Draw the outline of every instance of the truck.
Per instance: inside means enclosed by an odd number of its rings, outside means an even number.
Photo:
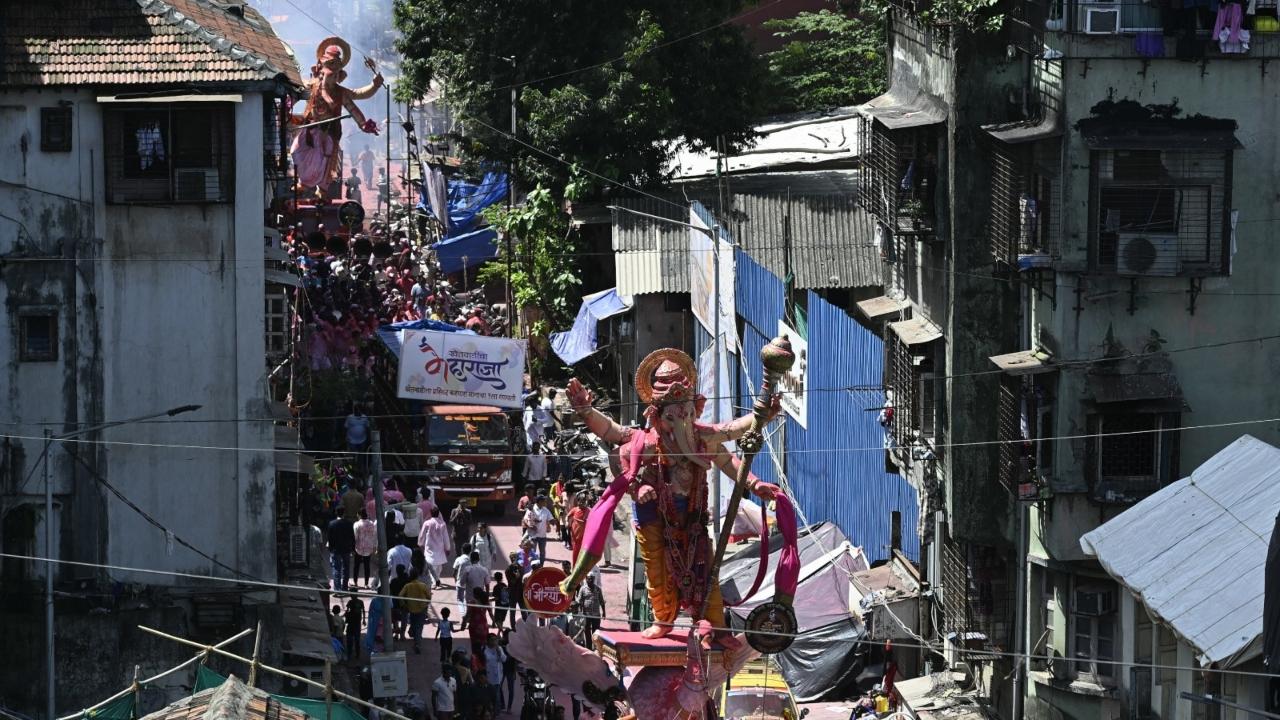
[[[475,405],[427,405],[425,409],[426,476],[436,501],[465,501],[490,508],[501,514],[507,502],[515,498],[513,474],[513,445],[506,411],[498,407]]]

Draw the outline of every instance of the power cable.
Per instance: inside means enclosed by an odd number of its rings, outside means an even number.
[[[336,591],[323,587],[253,580],[243,580],[178,571],[164,570],[51,558],[35,555],[0,552],[0,559],[8,559],[64,565],[119,572],[127,572],[233,584],[247,587],[308,592],[325,592],[339,597],[380,598],[387,596],[376,592],[356,590]],[[1090,659],[1089,662],[1122,667],[1134,667],[1169,670],[1187,670],[1218,673],[1248,677],[1275,677],[1272,673],[1205,667],[1155,664],[1114,660]],[[1061,656],[1033,655],[990,649],[977,650],[955,647],[956,652],[981,659],[993,659],[999,657],[1053,661],[1064,661]],[[808,637],[809,633],[803,632],[788,633],[740,628],[729,628],[734,634],[755,635],[801,639]],[[575,617],[625,624],[632,622],[630,617],[575,613]],[[492,609],[494,605],[448,600],[439,604]],[[837,642],[859,645],[880,644],[865,638],[848,639],[842,638]],[[894,646],[935,651],[933,647],[895,641]],[[674,628],[689,631],[697,628],[691,623],[678,621],[672,624]]]
[[[1280,340],[1280,334],[1269,335],[1193,345],[1177,348],[1125,353],[1119,356],[1056,360],[1052,363],[1054,368],[1083,367],[1098,364],[1110,364],[1122,361],[1240,345]],[[212,419],[168,418],[136,422],[132,424],[207,424],[230,423],[283,422],[302,420],[311,422],[344,420],[348,415],[327,416],[307,416],[299,418],[251,417]],[[810,387],[803,391],[778,389],[774,392],[779,395],[813,392],[842,392],[877,391],[885,389],[882,385],[851,385],[831,387]],[[1003,370],[994,369],[946,375],[935,375],[934,380],[947,380],[1003,374]],[[0,421],[0,425],[19,427],[64,426],[76,424],[57,421],[16,422],[12,421]],[[419,413],[391,413],[385,414],[365,415],[370,419],[395,419],[424,417]],[[637,407],[649,404],[641,401],[607,403],[609,407]],[[738,401],[738,395],[723,395],[719,397],[704,396],[707,401],[724,400]],[[741,364],[746,373],[745,360],[742,352],[736,352]]]
[[[1078,434],[1038,438],[1034,442],[1040,443],[1095,439],[1156,434],[1178,433],[1196,430],[1217,429],[1269,423],[1280,423],[1280,416],[1175,427],[1098,433]],[[259,448],[186,444],[76,439],[63,440],[59,442],[95,445],[237,452],[276,453],[277,448]],[[937,444],[931,447],[936,450],[1023,444],[1029,441],[1018,437],[1017,439],[973,441]],[[842,453],[869,452],[883,453],[886,448],[882,445],[871,447],[797,449],[787,450],[788,454]],[[375,453],[367,451],[313,450],[299,450],[299,454],[339,456],[371,456]],[[482,456],[492,458],[536,457],[537,453],[522,453],[492,452]],[[394,454],[401,457],[425,457],[440,456],[441,451],[429,452],[403,452]],[[42,436],[9,434],[0,434],[0,438],[15,440],[42,440]],[[677,452],[666,452],[667,456],[678,457],[683,455]]]

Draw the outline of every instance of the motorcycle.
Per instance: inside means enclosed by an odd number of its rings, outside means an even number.
[[[520,720],[561,720],[563,716],[563,709],[558,706],[552,698],[550,686],[533,669],[527,670],[522,679],[524,701],[521,709]]]

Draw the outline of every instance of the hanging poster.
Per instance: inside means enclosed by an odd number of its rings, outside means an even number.
[[[807,429],[807,341],[797,332],[779,320],[778,325],[778,335],[785,335],[790,342],[796,359],[790,370],[779,378],[780,399],[781,404],[787,415],[797,422],[801,427]]]
[[[515,409],[522,408],[523,375],[525,370],[526,341],[429,330],[403,330],[400,337],[401,349],[397,387],[398,397],[436,402],[491,405]]]
[[[706,331],[714,337],[717,331],[716,323],[717,309],[719,316],[719,332],[730,351],[737,350],[738,344],[735,315],[734,291],[735,263],[733,247],[718,226],[714,232],[703,218],[702,206],[695,202],[690,210],[689,279],[692,312]],[[719,277],[719,297],[717,302],[716,283],[717,269]],[[712,232],[717,237],[713,241]]]

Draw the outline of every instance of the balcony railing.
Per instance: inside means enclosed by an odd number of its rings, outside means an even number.
[[[1237,36],[1223,42],[1212,36],[1218,16],[1207,7],[1169,8],[1139,0],[1022,0],[1009,10],[1007,27],[1012,45],[1038,56],[1045,50],[1045,35],[1069,34],[1081,41],[1115,39],[1127,44],[1126,53],[1144,57],[1197,58],[1209,56],[1221,57],[1276,56],[1280,48],[1280,22],[1277,18],[1277,0],[1256,0],[1256,15],[1244,16],[1240,29],[1248,32],[1248,42],[1239,42]]]

